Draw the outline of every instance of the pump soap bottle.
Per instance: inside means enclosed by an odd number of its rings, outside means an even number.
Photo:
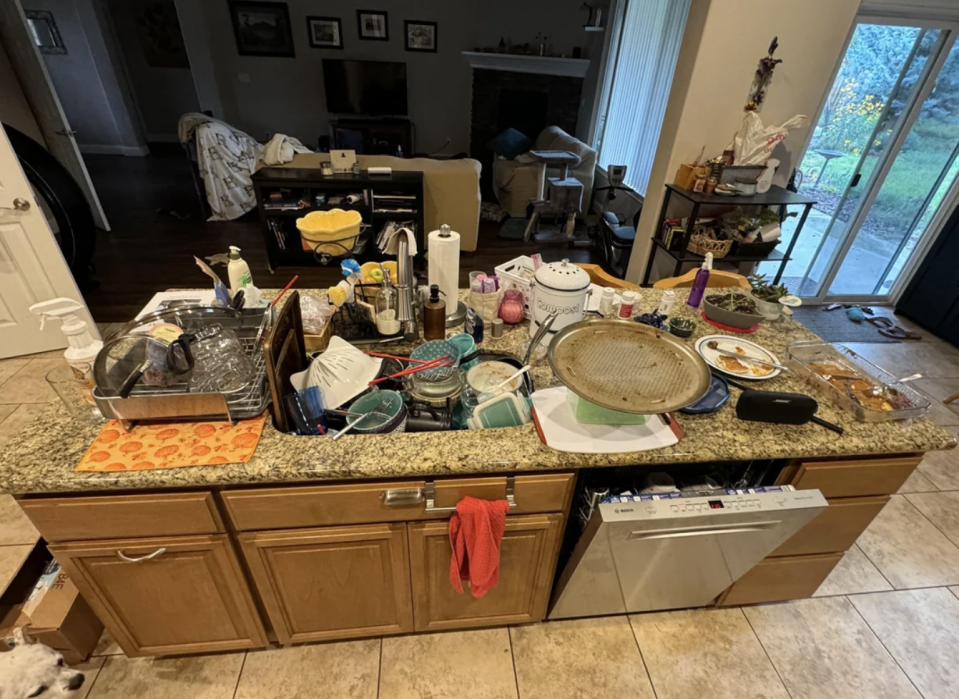
[[[424,340],[440,340],[445,339],[446,325],[446,306],[445,301],[441,300],[439,296],[439,287],[436,283],[430,286],[430,295],[428,300],[424,304]]]

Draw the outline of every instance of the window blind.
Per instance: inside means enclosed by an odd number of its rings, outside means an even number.
[[[604,168],[612,164],[627,164],[626,184],[645,196],[691,0],[629,0],[625,10],[617,55],[608,72],[607,81],[611,80],[599,151],[599,164]]]

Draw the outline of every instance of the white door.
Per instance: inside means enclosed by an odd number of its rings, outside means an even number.
[[[37,204],[30,186],[4,131],[0,128],[0,359],[67,347],[67,342],[56,321],[48,322],[41,332],[38,317],[29,312],[29,306],[42,301],[60,297],[83,300],[51,230]],[[84,315],[94,335],[99,336],[86,309]]]
[[[67,169],[83,191],[98,226],[104,230],[111,230],[80,152],[71,128],[40,54],[28,32],[25,15],[20,0],[0,0],[0,39],[3,43],[45,140],[45,145],[52,155]]]

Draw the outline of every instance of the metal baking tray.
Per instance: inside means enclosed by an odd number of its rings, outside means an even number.
[[[693,348],[669,333],[631,321],[606,319],[600,320],[587,319],[567,326],[559,331],[551,341],[547,355],[550,366],[557,378],[571,391],[580,397],[607,409],[636,414],[660,414],[674,411],[697,402],[709,391],[712,377],[708,365]]]
[[[808,383],[821,389],[836,406],[852,414],[858,421],[869,423],[908,419],[920,416],[927,412],[931,404],[928,398],[888,372],[868,361],[843,345],[812,341],[803,341],[790,344],[787,350],[787,365],[799,376],[805,377]],[[813,371],[808,365],[814,363],[825,363],[837,365],[837,374],[858,375],[888,389],[900,406],[888,411],[870,408],[860,403]]]

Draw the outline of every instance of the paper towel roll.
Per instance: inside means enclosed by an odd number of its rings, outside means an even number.
[[[448,313],[452,313],[455,309],[458,298],[460,253],[460,235],[452,230],[447,236],[448,226],[444,226],[439,230],[428,233],[428,280],[430,285],[437,284],[444,295]]]

